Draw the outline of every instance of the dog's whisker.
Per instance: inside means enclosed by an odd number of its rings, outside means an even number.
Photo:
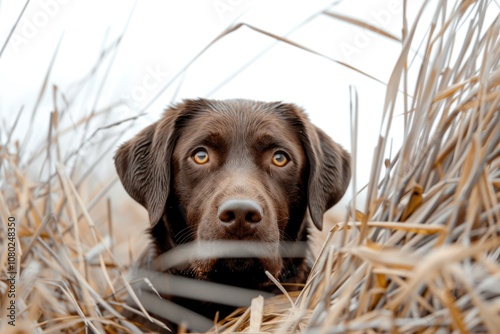
[[[179,241],[176,243],[183,243],[183,240],[192,236],[194,232],[189,227],[185,227],[174,235],[174,240],[175,240]]]
[[[185,230],[186,232],[181,235],[181,238],[177,239],[177,244],[183,244],[187,242],[191,241],[195,239],[195,231],[189,230],[191,229],[186,228]]]

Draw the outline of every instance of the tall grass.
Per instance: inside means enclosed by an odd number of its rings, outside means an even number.
[[[469,333],[497,332],[500,327],[500,162],[500,47],[499,40],[500,18],[496,17],[488,27],[483,25],[488,5],[486,1],[461,2],[450,10],[445,2],[440,2],[435,10],[429,33],[420,52],[424,57],[414,91],[408,91],[409,48],[418,46],[421,41],[413,40],[414,32],[419,26],[419,17],[411,28],[405,26],[402,51],[388,84],[381,133],[374,157],[366,207],[363,213],[352,208],[349,217],[332,228],[307,284],[290,306],[282,296],[268,301],[259,312],[263,314],[258,323],[252,325],[252,310],[227,322],[220,328],[228,331],[256,328],[263,332],[281,333],[303,331],[308,333],[385,332],[421,333],[446,332]],[[391,159],[386,159],[388,134],[398,101],[403,100],[405,108],[404,142]],[[357,101],[358,96],[352,93],[353,139],[355,151],[356,138]],[[468,26],[467,34],[460,39],[455,32],[464,24]],[[335,234],[341,234],[341,244],[331,242]]]

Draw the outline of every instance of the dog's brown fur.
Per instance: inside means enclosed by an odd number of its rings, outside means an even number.
[[[156,257],[181,244],[189,241],[246,240],[267,242],[271,256],[257,259],[211,259],[195,261],[186,268],[174,271],[178,275],[271,292],[275,288],[264,273],[265,269],[282,282],[304,283],[310,268],[304,258],[281,258],[279,252],[282,241],[307,241],[309,214],[316,228],[321,229],[323,213],[340,200],[348,185],[350,177],[350,155],[318,128],[311,124],[304,112],[295,105],[277,102],[269,103],[244,100],[232,100],[222,101],[199,99],[186,101],[168,109],[162,119],[143,130],[135,137],[121,146],[115,156],[115,162],[119,177],[128,193],[148,210]],[[243,221],[234,229],[234,223],[223,221],[220,207],[231,200],[236,201],[245,200],[258,209],[256,221]],[[279,167],[270,163],[277,151],[283,153],[290,160],[285,166]],[[196,164],[192,157],[200,148],[208,152],[209,160],[204,164]],[[211,318],[220,307],[215,305],[202,313]],[[197,311],[195,302],[184,304]]]

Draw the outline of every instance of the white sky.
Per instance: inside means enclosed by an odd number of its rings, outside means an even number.
[[[77,103],[70,110],[70,119],[74,120],[90,112],[95,102],[100,109],[121,98],[127,102],[128,108],[118,108],[113,114],[114,121],[133,115],[150,102],[175,75],[209,43],[234,21],[247,23],[258,28],[287,38],[336,60],[347,63],[384,82],[388,80],[401,48],[399,43],[320,14],[300,26],[302,22],[330,6],[330,11],[368,21],[400,38],[403,12],[401,1],[389,0],[362,1],[356,0],[334,2],[322,0],[311,1],[283,0],[179,0],[171,1],[149,0],[140,1],[122,0],[33,0],[29,4],[0,61],[0,120],[10,125],[18,111],[24,106],[22,124],[17,134],[22,138],[50,62],[60,40],[61,44],[49,81],[49,87],[55,84],[69,97],[75,96]],[[275,40],[244,27],[221,39],[193,64],[185,74],[155,100],[133,130],[124,137],[130,137],[140,128],[156,120],[166,105],[184,98],[206,97],[217,98],[244,98],[293,102],[305,108],[313,122],[322,128],[335,140],[350,150],[349,85],[358,90],[360,116],[358,145],[358,188],[368,181],[371,160],[378,136],[386,86],[332,61]],[[23,0],[0,0],[0,47],[25,4]],[[87,75],[97,60],[104,45],[110,45],[124,30],[129,17],[130,21],[124,38],[116,54],[105,58],[105,64],[88,84],[82,87],[75,84]],[[48,89],[39,108],[32,137],[34,143],[45,138],[49,112],[53,110],[52,89]],[[421,5],[421,1],[408,1],[407,13],[411,23]],[[110,63],[108,76],[96,103],[97,92]],[[231,80],[226,80],[258,55],[259,57]],[[111,169],[114,163],[110,160],[101,162]],[[417,40],[422,39],[426,30],[419,30]],[[412,71],[418,71],[418,55]],[[431,1],[429,5],[432,13],[436,1]],[[395,117],[397,130],[402,119]]]

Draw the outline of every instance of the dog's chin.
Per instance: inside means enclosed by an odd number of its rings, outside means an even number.
[[[210,268],[206,267],[202,272],[198,271],[198,278],[201,279],[228,285],[243,287],[253,289],[258,289],[267,290],[267,287],[272,284],[265,272],[271,269],[274,276],[276,270],[273,268],[269,268],[267,263],[264,260],[256,258],[223,258],[211,262]]]
[[[254,258],[250,259],[246,258],[237,258],[233,259],[230,258],[226,259],[221,259],[217,261],[214,267],[214,271],[218,271],[235,273],[256,272],[264,271],[265,270],[259,260]]]

